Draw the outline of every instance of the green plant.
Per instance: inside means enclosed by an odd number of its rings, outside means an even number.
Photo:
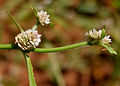
[[[86,34],[89,38],[91,40],[87,41],[74,44],[61,47],[53,48],[36,48],[36,46],[38,46],[41,40],[40,37],[41,36],[37,33],[35,31],[40,24],[44,26],[46,24],[48,24],[52,26],[50,27],[54,27],[54,25],[51,21],[50,23],[49,15],[46,14],[48,13],[43,11],[39,12],[36,9],[32,8],[35,15],[37,19],[37,23],[33,26],[31,30],[27,31],[29,32],[23,30],[14,18],[10,13],[8,10],[8,14],[11,19],[15,24],[20,31],[21,31],[20,35],[16,36],[16,40],[15,44],[0,44],[0,49],[18,49],[23,53],[25,60],[28,72],[29,80],[29,85],[32,86],[37,86],[36,82],[35,81],[33,70],[33,69],[30,58],[27,54],[27,53],[34,52],[43,53],[47,53],[61,51],[67,50],[80,47],[84,46],[93,45],[100,45],[104,47],[112,54],[117,54],[117,52],[111,48],[109,43],[111,42],[111,39],[108,38],[111,36],[107,36],[105,30],[106,29],[104,29],[97,31],[94,29],[92,32],[91,30]]]

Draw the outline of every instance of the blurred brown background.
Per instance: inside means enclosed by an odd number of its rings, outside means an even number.
[[[51,21],[55,23],[55,29],[52,28],[48,25],[44,27],[40,26],[38,28],[40,34],[42,34],[42,42],[39,47],[55,47],[67,45],[87,40],[85,36],[85,32],[91,29],[96,28],[98,29],[103,27],[103,25],[107,25],[107,33],[111,35],[112,41],[112,46],[117,52],[118,50],[118,55],[111,55],[107,50],[103,50],[102,46],[95,46],[85,47],[74,49],[68,51],[52,53],[29,53],[31,59],[34,70],[35,76],[38,86],[120,86],[120,53],[119,55],[120,49],[120,0],[0,0],[0,44],[14,43],[14,37],[20,32],[13,23],[8,16],[6,12],[8,10],[10,10],[12,14],[17,20],[21,26],[25,30],[30,29],[36,23],[36,19],[30,6],[32,6],[39,10],[46,10],[50,15]],[[25,64],[24,58],[21,52],[17,50],[0,50],[0,86],[28,86],[28,81],[27,70]]]

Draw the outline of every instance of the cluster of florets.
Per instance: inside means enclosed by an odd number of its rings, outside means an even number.
[[[40,39],[41,35],[39,35],[37,30],[28,30],[24,32],[22,32],[15,37],[15,43],[23,50],[31,50],[37,47],[41,41],[41,37]]]
[[[91,30],[85,34],[91,39],[96,40],[97,40],[101,43],[109,45],[110,42],[112,42],[110,38],[110,35],[107,35],[101,36],[106,33],[103,33],[103,30],[99,30],[97,31],[96,29],[92,29],[94,30]]]
[[[23,50],[28,50],[28,51],[33,49],[37,47],[41,41],[41,35],[38,34],[37,30],[28,30],[24,32],[22,32],[15,37],[15,43]],[[106,35],[104,31],[103,30],[99,30],[97,31],[96,29],[92,29],[94,30],[91,30],[85,34],[89,37],[89,38],[93,40],[97,40],[101,43],[109,45],[110,42],[112,42],[110,38],[110,35]],[[49,24],[50,22],[49,16],[46,11],[40,10],[42,11],[37,12],[37,16],[39,20],[39,24],[40,22],[44,27],[45,24]]]
[[[41,41],[41,37],[40,39],[41,35],[39,35],[37,30],[33,30],[31,29],[23,32],[22,32],[15,37],[15,42],[21,49],[25,51],[29,51],[37,47]],[[37,12],[37,15],[39,19],[39,22],[43,25],[51,23],[50,22],[49,16],[46,11],[40,10],[42,11]]]
[[[45,24],[49,24],[50,22],[49,16],[51,15],[48,15],[46,11],[41,10],[40,12],[37,12],[37,15],[39,19],[39,21],[44,27]]]

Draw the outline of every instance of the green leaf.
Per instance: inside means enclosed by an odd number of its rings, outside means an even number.
[[[32,9],[35,16],[37,17],[37,10],[31,6]]]
[[[55,25],[55,24],[51,22],[50,25],[53,29]]]
[[[33,30],[35,30],[40,23],[39,21],[39,17],[37,15],[37,10],[31,6],[32,9],[34,14],[37,18],[37,22],[35,26],[34,25]]]
[[[101,39],[105,37],[106,36],[105,29],[102,29]]]
[[[21,32],[25,32],[24,31],[20,26],[15,19],[11,14],[9,11],[7,11],[8,15],[17,27]]]
[[[108,46],[109,45],[102,44],[101,45],[107,49],[111,54],[116,54],[117,56],[117,53],[113,48]]]
[[[28,72],[29,80],[29,86],[37,86],[36,82],[35,81],[33,70],[33,69],[30,58],[26,53],[23,53],[24,55],[25,60]]]

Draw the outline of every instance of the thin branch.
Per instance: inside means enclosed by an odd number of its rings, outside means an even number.
[[[0,49],[17,49],[17,45],[13,44],[0,44]]]
[[[35,52],[47,53],[52,52],[63,51],[71,49],[80,47],[89,45],[89,42],[80,42],[82,43],[78,43],[70,45],[60,47],[54,48],[36,48],[32,51]]]
[[[45,53],[54,52],[67,50],[80,47],[89,45],[89,42],[80,42],[82,43],[78,43],[70,45],[60,47],[54,48],[36,48],[33,50],[32,51],[32,52]],[[0,49],[18,49],[18,46],[15,44],[0,44]]]
[[[32,28],[32,30],[36,30],[38,26],[40,23],[38,21]]]
[[[70,45],[60,47],[52,48],[36,48],[30,51],[32,52],[43,53],[47,53],[54,52],[63,51],[75,48],[77,48],[89,45],[96,45],[96,43],[94,42],[89,42],[85,41],[87,42],[83,42]],[[0,49],[21,49],[15,44],[0,44]],[[103,46],[105,48],[112,54],[116,54],[117,56],[117,53],[113,48],[108,46],[109,45],[101,44],[97,44]]]

